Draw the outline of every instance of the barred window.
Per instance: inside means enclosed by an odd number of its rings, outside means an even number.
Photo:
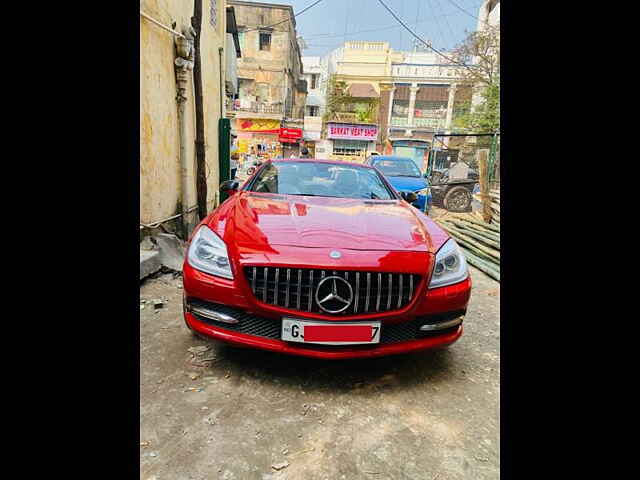
[[[342,155],[355,156],[364,155],[366,151],[368,142],[364,141],[356,140],[348,140],[336,139],[334,142],[333,154],[338,155]]]

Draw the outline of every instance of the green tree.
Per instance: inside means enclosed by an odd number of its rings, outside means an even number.
[[[483,30],[471,33],[454,51],[457,60],[470,66],[460,71],[464,80],[463,83],[472,87],[476,101],[467,101],[460,104],[457,109],[459,113],[454,120],[454,128],[458,131],[476,133],[498,132],[500,128],[500,36],[499,25],[493,26],[486,25]]]

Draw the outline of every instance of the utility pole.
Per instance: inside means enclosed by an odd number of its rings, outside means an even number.
[[[191,24],[195,32],[194,45],[194,84],[195,106],[195,122],[196,132],[195,141],[196,163],[196,185],[198,212],[200,220],[204,219],[207,214],[207,192],[204,129],[203,96],[200,46],[200,42],[202,18],[202,0],[194,0],[194,14],[191,18]]]

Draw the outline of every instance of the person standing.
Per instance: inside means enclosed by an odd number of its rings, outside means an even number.
[[[239,155],[236,153],[231,154],[230,167],[231,172],[230,179],[233,180],[235,179],[238,166]]]
[[[304,146],[301,150],[301,153],[300,158],[311,158],[310,153],[309,155],[309,150],[305,147]]]

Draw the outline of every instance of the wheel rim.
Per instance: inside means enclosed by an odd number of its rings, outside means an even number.
[[[448,203],[451,208],[461,209],[465,208],[468,202],[466,193],[463,191],[453,192],[453,193],[450,197]]]

